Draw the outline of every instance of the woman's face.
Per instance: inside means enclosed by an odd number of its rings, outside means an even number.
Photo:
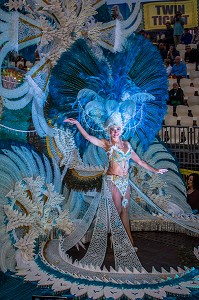
[[[191,176],[193,175],[189,176],[188,181],[188,185],[187,183],[188,188],[192,188],[193,186],[193,176]]]
[[[110,128],[110,137],[114,139],[120,137],[121,135],[121,127],[119,126],[114,126]]]

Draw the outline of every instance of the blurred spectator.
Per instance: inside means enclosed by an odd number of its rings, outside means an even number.
[[[164,37],[163,41],[166,45],[166,49],[169,50],[169,46],[174,44],[173,32],[174,32],[172,25],[171,27],[171,22],[169,21],[167,21],[166,24],[165,39]]]
[[[184,61],[188,63],[193,63],[197,61],[198,61],[199,57],[199,51],[196,49],[192,49],[191,46],[187,45],[185,48],[186,52],[185,50]]]
[[[161,55],[163,60],[167,58],[167,53],[165,44],[161,42],[158,47],[160,54]]]
[[[123,20],[123,17],[119,9],[119,6],[117,5],[113,5],[113,7],[111,9],[111,16],[113,20],[119,19],[117,20]]]
[[[172,78],[176,78],[179,85],[179,83],[181,78],[187,78],[187,68],[185,63],[181,62],[180,56],[176,56],[174,62],[175,62],[172,68],[171,73]]]
[[[169,92],[169,99],[167,103],[169,105],[175,106],[180,105],[184,105],[184,93],[182,89],[180,88],[178,83],[176,81],[174,84],[173,82],[173,87]]]
[[[170,65],[170,60],[169,59],[165,59],[164,62],[164,63],[166,70],[168,76],[170,76],[172,68],[171,63]]]
[[[192,63],[195,61],[193,59],[191,49],[192,51],[191,46],[187,45],[185,48],[184,61],[187,63]]]
[[[139,32],[139,34],[146,38],[149,38],[149,34],[143,29],[142,28]]]
[[[190,205],[193,212],[193,213],[198,214],[199,212],[199,175],[197,173],[193,173],[189,175],[188,180],[187,189],[188,187],[187,194],[187,201],[189,205]]]
[[[26,72],[28,70],[27,66],[22,66],[24,65],[20,63],[18,66],[18,69],[22,70]]]
[[[192,39],[192,35],[189,31],[188,29],[184,29],[184,32],[182,36],[181,37],[181,43],[187,45],[191,43]]]
[[[170,59],[171,63],[172,67],[173,66],[175,58],[175,57],[180,55],[180,54],[178,50],[177,51],[174,45],[171,45],[169,48],[169,50],[167,54],[167,58]]]
[[[186,51],[184,57],[184,61],[187,63],[196,63],[195,70],[198,71],[199,57],[199,50],[197,49],[193,49],[195,48],[191,49],[191,48],[188,44],[185,48]]]
[[[157,38],[156,34],[151,34],[150,37],[150,39],[153,44],[153,45],[157,46],[158,44]]]
[[[194,30],[193,37],[191,43],[199,45],[199,31],[198,27],[195,27]]]
[[[176,47],[180,42],[181,38],[181,37],[183,33],[184,29],[185,20],[182,16],[182,13],[179,11],[177,11],[175,16],[174,17],[172,21],[174,32],[174,43]]]

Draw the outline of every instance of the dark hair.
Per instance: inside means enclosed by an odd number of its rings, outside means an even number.
[[[165,63],[169,65],[171,62],[171,60],[169,59],[165,59]]]
[[[175,44],[170,44],[169,47],[171,47],[172,45],[173,49],[177,50],[176,49],[176,48]]]
[[[192,185],[193,183],[193,189],[199,190],[199,174],[195,173],[191,173],[193,174],[190,174],[188,178],[191,176],[193,176],[193,180]]]

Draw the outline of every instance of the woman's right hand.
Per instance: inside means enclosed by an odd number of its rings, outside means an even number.
[[[63,122],[65,122],[76,125],[78,122],[76,119],[70,118],[65,119]]]
[[[73,118],[67,118],[62,122],[70,123],[68,124],[76,125],[76,126],[79,131],[83,136],[86,139],[93,144],[102,148],[105,148],[104,141],[93,136],[88,134],[86,131],[79,122],[79,121]]]

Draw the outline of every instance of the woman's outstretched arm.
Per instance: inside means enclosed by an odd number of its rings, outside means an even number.
[[[168,171],[167,169],[156,169],[147,164],[145,161],[141,160],[139,156],[133,151],[132,150],[131,158],[139,165],[150,171],[158,174],[162,174]]]
[[[63,121],[65,122],[76,125],[76,126],[79,131],[84,137],[86,139],[93,144],[100,147],[105,148],[106,148],[105,141],[106,140],[102,140],[97,138],[93,136],[88,134],[86,131],[76,119],[70,118],[68,118]]]

